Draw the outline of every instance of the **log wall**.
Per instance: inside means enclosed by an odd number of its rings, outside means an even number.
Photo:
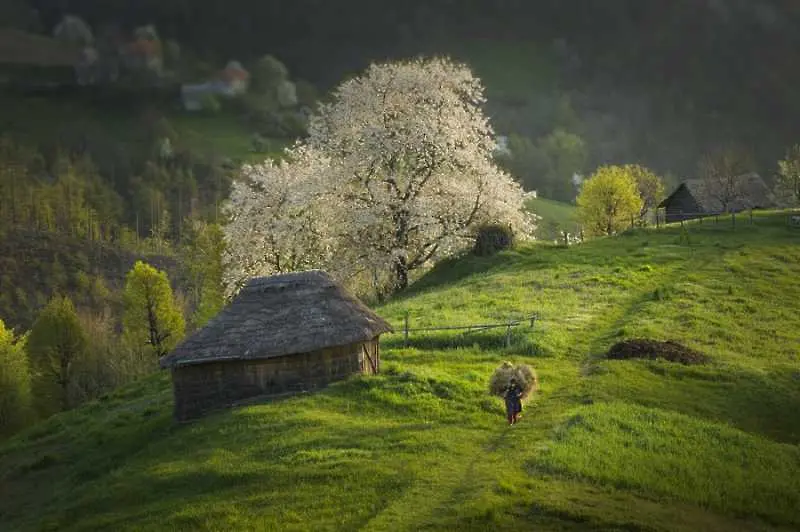
[[[319,351],[258,360],[225,361],[176,367],[172,370],[175,410],[175,418],[181,422],[200,416],[208,411],[232,405],[240,401],[254,397],[313,390],[324,386],[331,382],[359,373],[371,374],[380,372],[378,339],[369,342],[329,348]]]

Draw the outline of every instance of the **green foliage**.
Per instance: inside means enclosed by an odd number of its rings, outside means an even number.
[[[167,275],[144,262],[138,260],[133,268],[128,272],[123,297],[124,301],[123,328],[126,339],[133,348],[148,346],[156,357],[163,356],[173,349],[182,338],[185,331],[185,321],[181,310],[176,303]]]
[[[480,256],[487,256],[496,254],[500,251],[513,248],[514,244],[514,232],[509,226],[500,224],[483,225],[478,228],[473,249],[474,254]]]
[[[195,220],[189,220],[184,235],[184,242],[181,249],[181,258],[189,277],[187,285],[189,292],[191,306],[194,310],[192,321],[193,326],[198,328],[204,325],[221,310],[224,304],[224,297],[222,281],[223,268],[222,261],[222,254],[224,247],[224,238],[221,228],[217,225]]]
[[[583,173],[588,157],[588,149],[584,140],[579,136],[561,129],[557,129],[535,142],[528,138],[516,134],[510,135],[508,144],[510,155],[502,155],[498,157],[500,163],[513,175],[517,178],[526,190],[536,190],[540,196],[561,201],[572,201],[575,196],[574,175]]]
[[[624,229],[630,228],[634,220],[638,219],[644,203],[639,194],[636,179],[630,167],[606,166],[600,168],[584,182],[581,192],[577,199],[580,220],[585,226],[587,233],[595,235],[612,235]]]
[[[5,324],[0,319],[0,438],[12,434],[18,430],[32,423],[33,417],[31,388],[31,376],[25,347],[26,337],[15,338],[13,331],[6,329]]]
[[[88,338],[82,327],[71,298],[56,296],[42,310],[33,325],[27,344],[27,350],[34,376],[33,387],[36,407],[41,416],[46,417],[56,412],[71,408],[76,403],[70,395],[70,388],[73,382],[76,362],[85,354],[88,344]]]
[[[642,201],[639,217],[640,222],[645,222],[649,213],[653,212],[664,198],[665,194],[664,189],[664,183],[661,177],[660,177],[650,170],[640,165],[624,165],[623,170],[631,174],[636,182],[639,195]]]
[[[266,55],[257,61],[251,68],[251,78],[250,87],[253,92],[257,94],[268,94],[275,90],[279,83],[288,79],[289,73],[285,65],[272,55]]]
[[[779,162],[778,181],[777,185],[778,193],[795,206],[800,205],[800,145],[795,145],[788,149],[785,158]]]

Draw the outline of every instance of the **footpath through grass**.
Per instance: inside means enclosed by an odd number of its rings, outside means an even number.
[[[226,411],[188,425],[173,425],[168,375],[155,376],[76,411],[54,417],[0,446],[0,530],[788,530],[800,528],[800,313],[800,231],[787,228],[780,215],[764,215],[752,226],[691,226],[691,249],[677,228],[636,232],[567,249],[538,245],[488,258],[468,258],[440,265],[405,294],[377,310],[397,326],[408,311],[413,326],[481,323],[540,313],[535,328],[516,328],[510,348],[504,346],[504,331],[413,335],[407,348],[398,334],[383,337],[384,374],[341,382],[317,393]],[[487,395],[488,376],[504,360],[529,363],[538,370],[543,392],[527,404],[519,425],[506,427],[500,401]],[[634,337],[677,340],[712,357],[710,365],[686,367],[659,361],[604,361],[601,356],[616,340]]]

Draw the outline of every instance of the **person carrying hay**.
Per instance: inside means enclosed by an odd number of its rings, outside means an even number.
[[[516,378],[512,377],[504,391],[503,395],[505,402],[508,421],[511,425],[516,423],[522,410],[522,389],[517,382]]]

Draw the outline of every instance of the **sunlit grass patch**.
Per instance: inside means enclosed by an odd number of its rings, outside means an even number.
[[[607,403],[583,407],[558,431],[550,448],[530,461],[531,470],[534,475],[539,471],[582,478],[623,489],[644,492],[690,502],[735,515],[757,515],[774,522],[786,525],[800,525],[800,449],[796,446],[776,443],[720,424],[697,420],[688,416],[622,403]]]

